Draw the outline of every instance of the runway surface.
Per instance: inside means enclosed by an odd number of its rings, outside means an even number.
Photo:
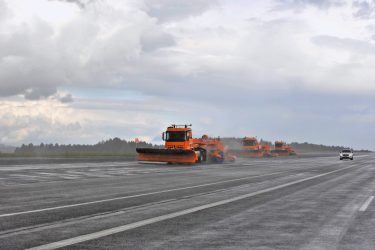
[[[241,159],[235,163],[187,166],[152,164],[141,164],[133,161],[75,163],[27,164],[26,159],[15,164],[0,164],[0,249],[211,249],[375,249],[375,154],[357,155],[354,161],[347,160],[339,161],[338,156],[301,158]]]

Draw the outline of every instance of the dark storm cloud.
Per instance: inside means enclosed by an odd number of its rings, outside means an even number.
[[[282,9],[289,8],[296,9],[303,8],[310,5],[313,6],[324,9],[324,8],[328,8],[336,6],[340,6],[346,4],[342,1],[336,0],[278,0],[278,3],[277,8]]]
[[[375,0],[369,1],[356,1],[353,3],[353,7],[355,10],[355,12],[353,14],[354,17],[361,19],[370,19],[375,17]]]
[[[201,14],[210,8],[218,4],[218,0],[191,0],[187,1],[165,0],[145,0],[146,6],[147,6],[149,15],[156,17],[159,21],[163,22],[168,21],[178,20],[186,18],[190,16],[196,16]]]

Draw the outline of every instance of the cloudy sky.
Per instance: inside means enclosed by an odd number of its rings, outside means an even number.
[[[31,0],[0,0],[0,144],[17,145],[24,143],[92,143],[113,137],[131,140],[137,137],[148,141],[159,142],[162,130],[171,123],[192,123],[195,136],[205,133],[214,136],[255,136],[269,140],[283,139],[287,141],[307,142],[375,149],[375,0],[235,0]]]

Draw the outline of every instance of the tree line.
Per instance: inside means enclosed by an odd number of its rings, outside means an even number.
[[[298,152],[339,152],[345,148],[349,148],[351,147],[337,146],[328,146],[320,144],[314,144],[306,142],[302,143],[293,142],[289,144]],[[358,150],[357,151],[365,152],[369,152],[371,151],[365,150]]]
[[[145,148],[163,148],[163,145],[155,145],[142,141],[137,143],[134,141],[127,141],[116,137],[112,139],[106,140],[93,145],[65,144],[46,144],[42,143],[38,145],[28,144],[29,145],[23,144],[22,146],[15,149],[15,155],[24,156],[49,156],[53,155],[60,156],[72,156],[76,155],[80,156],[91,155],[136,155],[136,147]],[[340,151],[345,147],[339,146],[328,146],[309,143],[301,143],[293,142],[289,144],[294,148],[297,153],[310,152],[336,152]],[[228,147],[230,149],[242,149],[242,138],[235,138],[221,138]],[[261,143],[267,144],[274,146],[272,142],[260,139]],[[361,150],[364,152],[369,152],[366,150]]]
[[[299,151],[300,153],[319,152],[338,152],[347,147],[341,146],[329,146],[320,144],[316,144],[305,142],[304,143],[292,142],[290,144],[298,154]],[[242,147],[242,139],[244,138],[226,137],[228,138],[222,138],[222,139],[229,149],[241,149]],[[260,144],[267,144],[271,146],[272,147],[274,147],[274,143],[271,142],[263,139],[259,139]],[[361,150],[359,151],[366,152],[370,152],[367,150]]]
[[[32,143],[27,145],[23,144],[22,146],[15,149],[15,155],[35,155],[39,156],[48,155],[109,155],[128,155],[135,154],[137,147],[147,148],[160,147],[149,143],[141,141],[137,143],[134,141],[129,141],[123,140],[119,138],[112,138],[114,139],[105,140],[93,145],[66,144],[46,144],[42,143],[39,145],[33,145]]]

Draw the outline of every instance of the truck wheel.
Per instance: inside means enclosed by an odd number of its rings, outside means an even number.
[[[216,162],[219,163],[224,163],[224,156],[225,158],[224,152],[220,152],[220,154],[219,152],[220,158],[216,159]]]
[[[207,160],[207,151],[204,149],[201,150],[203,157],[203,161],[206,162]]]
[[[200,149],[198,149],[199,155],[198,156],[197,163],[201,163],[203,161],[203,157],[202,150]]]
[[[204,158],[203,153],[204,152],[200,151],[199,160],[200,163],[204,161]]]
[[[197,163],[201,163],[205,161],[206,161],[206,153],[205,149],[200,148],[198,149],[199,153],[199,157],[198,158]]]
[[[351,160],[355,159],[353,158],[352,156]]]
[[[341,156],[340,159],[341,160],[342,160]]]
[[[202,156],[200,151],[199,150],[199,155],[197,161],[196,159],[196,163],[201,163],[201,160]]]

